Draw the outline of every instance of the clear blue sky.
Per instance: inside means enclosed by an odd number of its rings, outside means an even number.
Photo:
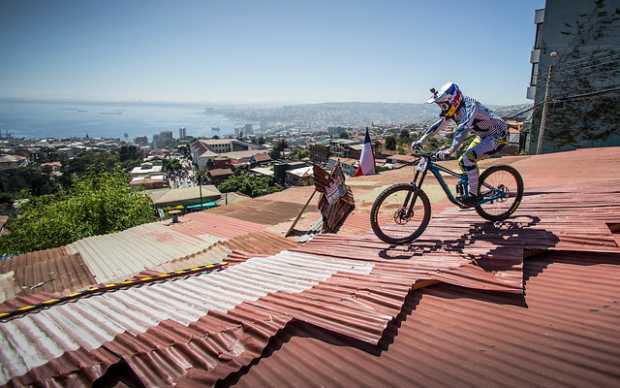
[[[0,9],[0,97],[126,101],[131,100],[191,102],[302,102],[357,101],[423,102],[430,88],[451,79],[459,83],[465,92],[489,104],[524,103],[531,69],[529,56],[533,43],[535,9],[544,7],[544,0],[488,1],[443,0],[363,1],[318,0],[248,1],[131,1],[1,0]]]

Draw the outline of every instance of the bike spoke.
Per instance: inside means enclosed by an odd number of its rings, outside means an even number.
[[[513,175],[505,171],[497,171],[488,176],[485,180],[484,185],[486,187],[492,186],[493,190],[489,190],[482,194],[485,197],[489,197],[495,195],[495,193],[500,192],[504,194],[502,198],[487,202],[480,205],[484,210],[487,213],[491,215],[499,215],[509,211],[516,200],[518,195],[518,183]]]
[[[422,223],[424,218],[424,207],[422,201],[418,198],[413,208],[413,214],[408,214],[410,209],[410,205],[414,195],[410,195],[410,200],[406,203],[405,202],[410,191],[401,190],[393,193],[390,196],[386,197],[377,214],[377,223],[380,228],[389,238],[396,239],[401,239],[406,238],[416,232]]]

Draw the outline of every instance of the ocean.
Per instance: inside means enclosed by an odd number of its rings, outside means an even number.
[[[137,104],[44,103],[26,102],[14,102],[0,101],[0,131],[3,136],[8,132],[14,137],[43,138],[83,137],[87,135],[91,137],[123,138],[125,133],[132,139],[138,136],[147,136],[152,140],[152,135],[170,129],[177,138],[179,128],[186,127],[188,136],[203,136],[224,135],[233,133],[234,128],[242,125],[218,114],[206,114],[204,108],[197,105]],[[210,131],[213,126],[222,129],[219,133]]]

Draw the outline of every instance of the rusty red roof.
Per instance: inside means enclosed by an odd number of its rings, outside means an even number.
[[[250,233],[263,231],[265,226],[258,223],[243,220],[225,215],[219,214],[211,210],[185,214],[178,224],[174,224],[169,227],[175,231],[195,237],[208,234],[227,239]]]
[[[303,207],[304,202],[310,196],[311,190],[307,197],[300,197],[300,203],[289,202],[277,200],[263,199],[256,199],[249,201],[245,201],[208,210],[207,212],[211,214],[218,214],[223,215],[241,220],[248,221],[265,225],[275,225],[282,222],[292,221]],[[308,212],[316,212],[318,208],[314,205],[310,205],[306,210]],[[281,193],[284,194],[291,195],[291,193]]]
[[[298,244],[292,240],[281,237],[272,233],[261,231],[235,237],[224,242],[223,245],[224,245],[232,250],[244,252],[251,255],[273,255],[287,249],[292,249],[298,246]]]
[[[527,260],[525,265],[526,297],[480,292],[447,285],[431,287],[419,291],[404,305],[397,328],[390,335],[389,345],[379,348],[364,346],[332,333],[302,324],[293,325],[271,342],[267,355],[245,373],[231,376],[226,382],[239,387],[294,386],[316,387],[355,386],[582,386],[616,387],[620,377],[620,342],[617,331],[620,320],[618,309],[620,290],[620,262],[618,254],[550,252]]]
[[[20,289],[21,294],[44,291],[55,292],[61,292],[80,288],[95,283],[94,277],[80,254],[68,254],[65,247],[61,247],[27,253],[22,255],[14,256],[0,262],[0,274],[13,271],[16,284]]]
[[[474,385],[530,383],[541,385],[608,385],[619,377],[616,327],[620,321],[614,306],[618,295],[620,252],[609,225],[620,222],[619,181],[607,180],[605,184],[580,188],[576,186],[528,193],[516,217],[503,223],[486,223],[469,211],[448,209],[435,216],[423,237],[409,246],[387,246],[364,227],[363,212],[343,228],[355,226],[357,232],[318,236],[306,244],[268,256],[231,252],[228,260],[235,264],[219,272],[194,274],[138,286],[125,287],[26,313],[0,323],[1,351],[0,383],[63,384],[69,379],[89,385],[101,377],[109,367],[126,365],[143,385],[212,385],[219,382],[250,384],[346,386],[355,385]],[[262,215],[283,220],[276,207],[265,209],[278,201],[255,199],[253,206],[231,209],[238,221]],[[69,369],[62,369],[65,356],[81,360]],[[228,241],[245,238],[259,232],[244,232]],[[296,335],[306,336],[295,349]],[[439,283],[445,283],[420,291],[414,290]],[[241,370],[262,356],[260,362]]]

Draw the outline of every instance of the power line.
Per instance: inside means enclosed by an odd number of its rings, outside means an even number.
[[[611,54],[605,55],[594,56],[590,58],[583,58],[571,61],[562,62],[561,59],[558,63],[558,66],[564,65],[568,65],[571,66],[586,62],[592,62],[597,60],[606,59],[611,57],[620,56],[620,52],[619,52]]]
[[[611,61],[600,63],[593,63],[589,65],[588,65],[575,66],[567,68],[562,68],[562,67],[558,65],[558,70],[555,71],[557,72],[561,72],[574,71],[583,69],[588,68],[605,65],[607,64],[620,63],[620,58]]]
[[[597,70],[588,74],[582,74],[578,76],[587,76],[592,77],[610,72],[620,72],[620,67],[616,67],[608,69]],[[563,74],[570,71],[572,70],[561,70],[555,71],[554,69],[553,74],[554,75],[559,74]],[[543,75],[542,77],[541,75],[540,81],[546,81],[547,76]],[[585,67],[578,69],[572,71],[579,70],[586,68],[595,67],[593,66],[587,66],[589,67]],[[577,76],[577,74],[573,74],[573,76]],[[619,59],[618,64],[620,64],[620,60]],[[604,63],[607,64],[609,63]]]
[[[616,86],[611,88],[586,93],[569,96],[566,96],[556,97],[551,101],[553,102],[561,102],[578,98],[588,97],[607,93],[615,91],[620,91],[620,86]]]
[[[534,109],[538,106],[542,105],[544,102],[545,101],[537,103],[526,109],[517,113],[507,117],[504,117],[504,119],[511,120],[509,119],[514,119],[525,113],[526,113]]]

